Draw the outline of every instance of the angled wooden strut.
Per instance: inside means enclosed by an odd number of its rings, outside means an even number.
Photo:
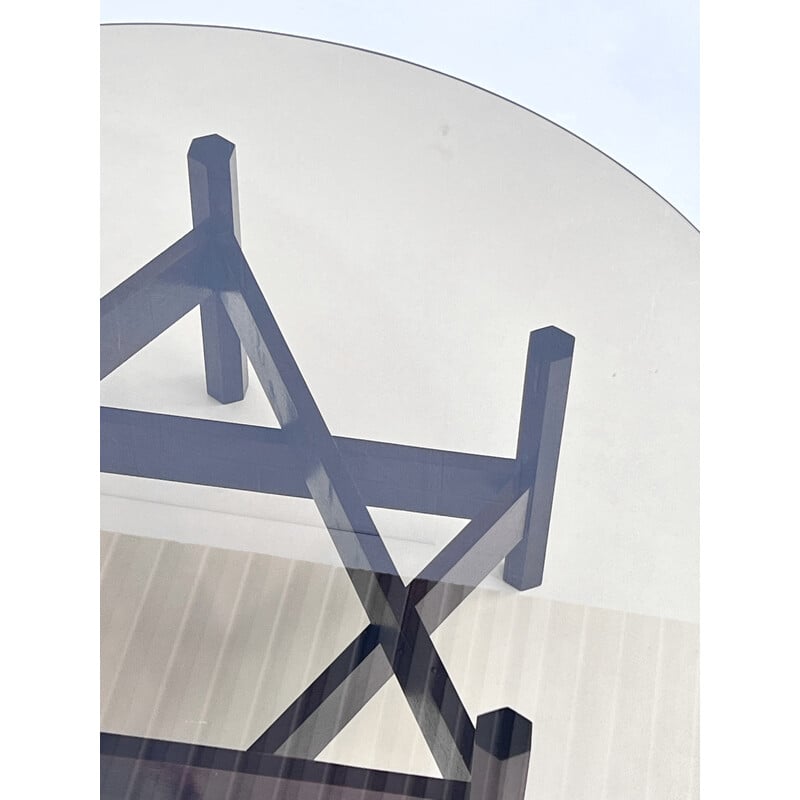
[[[205,756],[223,760],[232,776],[245,772],[280,781],[286,769],[301,782],[324,785],[313,759],[391,676],[395,675],[446,782],[432,793],[392,796],[493,797],[502,784],[503,797],[522,799],[530,752],[530,723],[508,709],[481,716],[475,729],[429,636],[497,564],[506,558],[504,579],[520,590],[541,584],[574,339],[555,327],[532,332],[530,337],[517,454],[512,460],[332,437],[242,252],[239,235],[234,145],[213,134],[193,141],[189,154],[193,230],[101,300],[101,376],[107,375],[199,303],[208,393],[223,403],[242,399],[247,389],[246,353],[279,421],[279,430],[115,409],[101,409],[101,468],[108,472],[313,498],[371,623],[263,735],[244,754]],[[465,527],[408,586],[403,583],[368,511],[367,504],[470,518]],[[163,754],[181,745],[104,734],[104,758],[135,782],[140,772],[176,764]],[[385,779],[358,774],[359,791]],[[410,466],[436,480],[410,480]],[[180,763],[189,771],[202,768],[184,759]]]

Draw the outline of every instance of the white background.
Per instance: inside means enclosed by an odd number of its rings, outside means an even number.
[[[736,4],[706,1],[703,13],[703,116],[702,135],[704,316],[703,601],[702,791],[706,797],[789,797],[795,784],[798,693],[795,488],[797,435],[794,343],[797,151],[795,21],[787,3]],[[5,105],[4,137],[5,287],[3,339],[6,497],[3,597],[5,712],[3,739],[10,796],[48,797],[97,787],[97,466],[98,432],[96,408],[98,257],[97,10],[89,7],[52,3],[5,9],[2,47]]]
[[[313,37],[361,47],[409,60],[471,82],[517,102],[558,123],[606,152],[651,185],[694,223],[699,221],[698,162],[698,0],[498,0],[492,3],[464,0],[458,3],[421,0],[302,0],[290,3],[265,0],[101,0],[101,16],[104,22],[169,22],[237,26]]]

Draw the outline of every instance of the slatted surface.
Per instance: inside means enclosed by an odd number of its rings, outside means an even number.
[[[339,568],[263,555],[104,532],[101,536],[101,728],[105,731],[245,749],[367,622],[346,574]],[[534,721],[534,743],[527,796],[541,800],[641,800],[697,798],[697,624],[538,599],[535,593],[477,589],[432,637],[473,720],[481,713],[507,704]],[[322,760],[421,774],[439,774],[396,683],[391,681],[320,756]]]

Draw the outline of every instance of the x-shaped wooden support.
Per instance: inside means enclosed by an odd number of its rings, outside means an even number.
[[[506,580],[521,589],[540,584],[573,348],[573,337],[552,327],[531,334],[518,447],[513,469],[500,490],[408,586],[404,584],[375,525],[338,444],[326,424],[242,252],[239,241],[234,145],[215,135],[194,140],[189,152],[193,230],[101,300],[102,350],[101,375],[108,374],[193,307],[200,304],[208,392],[222,402],[239,401],[248,387],[245,355],[251,363],[281,426],[281,445],[290,450],[292,464],[315,503],[371,623],[246,752],[314,758],[390,677],[395,675],[442,774],[449,780],[475,781],[474,746],[490,740],[496,752],[503,750],[503,724],[489,737],[487,724],[476,731],[429,636],[504,557]],[[163,467],[126,469],[112,446],[104,449],[104,458],[116,465],[108,470],[180,480]],[[242,488],[223,475],[219,480],[196,481]],[[105,409],[104,423],[113,433],[114,410]],[[497,712],[508,729],[520,730],[519,724]],[[208,429],[201,424],[198,442]]]

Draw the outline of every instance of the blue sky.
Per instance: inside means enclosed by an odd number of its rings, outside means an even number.
[[[138,21],[197,23],[247,27],[303,35],[362,47],[413,61],[469,81],[515,101],[568,128],[623,164],[665,197],[695,224],[699,223],[699,157],[698,0],[530,0],[526,2],[451,2],[380,0],[303,0],[291,3],[268,0],[158,0],[102,0],[102,22]]]

